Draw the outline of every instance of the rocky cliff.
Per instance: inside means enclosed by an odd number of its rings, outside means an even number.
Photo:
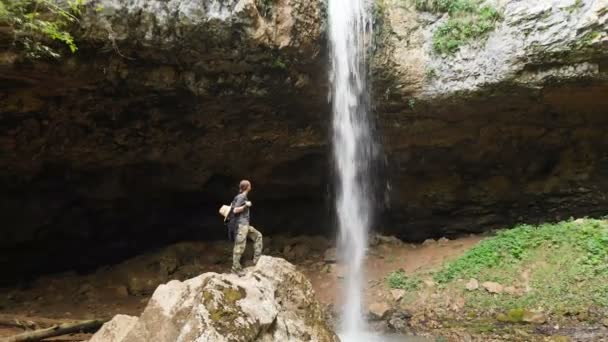
[[[0,58],[0,184],[3,195],[0,199],[2,264],[14,270],[49,269],[40,256],[87,265],[174,240],[225,237],[216,209],[231,199],[237,180],[247,177],[254,182],[255,221],[267,235],[275,231],[332,233],[330,172],[328,134],[331,114],[328,107],[324,1],[296,0],[115,1],[103,0],[90,4],[75,33],[80,51],[56,61],[28,60],[3,37]],[[455,14],[416,7],[406,0],[384,0],[376,2],[372,66],[375,116],[386,157],[380,182],[385,194],[379,228],[411,240],[485,230],[499,225],[569,216],[604,214],[608,206],[608,141],[604,138],[608,123],[608,1],[600,0],[495,1],[490,4],[500,14],[485,34],[445,53],[435,49],[436,34]],[[72,261],[73,252],[86,256],[79,262]],[[19,256],[19,265],[10,262]]]
[[[502,16],[487,37],[475,37],[451,53],[439,53],[435,47],[442,25],[450,24],[452,13],[430,13],[389,1],[382,3],[374,67],[377,114],[391,166],[391,194],[395,227],[404,236],[479,231],[491,226],[537,220],[565,218],[571,215],[604,214],[608,203],[605,194],[608,189],[608,141],[604,138],[608,124],[608,1],[547,0],[543,1],[497,1],[492,4]]]

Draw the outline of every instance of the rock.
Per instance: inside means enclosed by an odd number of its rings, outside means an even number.
[[[472,279],[469,280],[465,286],[466,289],[470,291],[473,291],[478,289],[479,288],[479,284],[478,280],[472,278]]]
[[[506,293],[512,295],[516,295],[518,292],[516,288],[512,286],[508,286],[504,288],[504,293]]]
[[[432,288],[436,286],[437,285],[433,280],[429,279],[424,279],[423,282],[424,283],[426,287]]]
[[[126,286],[122,285],[118,285],[120,286],[113,287],[114,292],[118,297],[122,297],[122,298],[130,296],[129,295],[128,290]]]
[[[324,261],[328,263],[333,263],[337,262],[337,249],[334,247],[327,249],[324,254]]]
[[[388,327],[394,332],[403,333],[401,334],[409,333],[409,321],[412,316],[409,312],[405,311],[397,311],[392,313],[387,321]]]
[[[403,241],[398,238],[394,236],[386,236],[378,234],[376,234],[375,237],[378,243],[394,245],[402,245],[403,243]]]
[[[116,315],[108,322],[103,325],[94,335],[88,342],[102,342],[125,341],[126,336],[133,328],[139,319],[136,317],[124,315]]]
[[[183,282],[175,280],[158,287],[138,320],[127,333],[115,338],[111,335],[108,339],[98,336],[109,329],[104,329],[93,336],[93,341],[114,342],[139,342],[156,341],[160,342],[193,341],[225,342],[230,341],[257,341],[261,342],[282,341],[301,341],[338,342],[338,338],[327,324],[328,319],[322,307],[316,300],[311,284],[293,265],[282,259],[266,256],[262,256],[256,266],[246,269],[245,275],[207,273]],[[117,319],[116,325],[125,324]]]
[[[522,320],[527,323],[539,324],[543,324],[547,322],[547,317],[541,312],[537,312],[529,311],[525,310],[523,314]]]
[[[127,283],[126,287],[129,294],[134,296],[149,295],[155,290],[158,285],[162,283],[164,278],[158,274],[148,273],[138,273],[140,274],[135,274],[128,277]]]
[[[501,284],[494,282],[485,282],[481,284],[483,288],[484,288],[490,293],[495,294],[499,294],[503,292],[503,287]]]
[[[94,291],[94,289],[92,285],[88,283],[84,283],[86,284],[83,284],[79,287],[78,292],[81,295],[87,295]]]
[[[392,296],[395,301],[399,301],[405,296],[406,292],[405,290],[401,289],[393,289],[390,291]]]
[[[369,305],[369,311],[370,319],[373,320],[381,320],[387,317],[391,310],[391,306],[384,302],[375,302]]]
[[[287,245],[283,247],[282,253],[283,257],[284,257],[289,260],[290,259],[291,259],[292,246],[291,245]]]
[[[298,244],[293,247],[290,253],[291,259],[292,260],[294,261],[301,262],[310,257],[311,249],[308,245],[304,244]]]
[[[450,241],[450,240],[444,237],[443,237],[438,240],[438,244],[441,246],[446,246]]]
[[[601,322],[604,326],[608,328],[608,318],[604,318]]]
[[[434,245],[437,243],[434,239],[426,239],[422,244],[423,246],[427,246]]]
[[[0,57],[1,70],[0,193],[7,194],[0,202],[0,211],[9,215],[0,229],[0,250],[11,251],[0,262],[4,277],[10,279],[28,269],[36,269],[46,252],[40,246],[46,236],[66,236],[55,243],[54,248],[74,247],[73,254],[105,255],[109,250],[133,254],[143,236],[154,246],[181,238],[226,238],[223,229],[199,229],[219,224],[216,210],[193,205],[190,197],[174,195],[196,193],[198,203],[216,203],[218,194],[233,191],[232,178],[246,169],[260,191],[254,207],[274,209],[258,216],[265,233],[313,233],[309,218],[315,218],[314,231],[323,232],[330,215],[325,209],[328,151],[327,121],[332,108],[328,103],[325,0],[252,1],[137,0],[133,1],[98,0],[79,19],[78,53],[65,55],[51,66],[44,60],[29,62],[20,56]],[[607,85],[606,68],[607,13],[605,0],[580,0],[581,7],[563,8],[563,0],[532,1],[495,0],[502,18],[486,39],[475,39],[454,54],[438,54],[432,50],[434,34],[450,15],[425,13],[389,0],[376,19],[383,43],[370,48],[374,85],[369,99],[377,108],[391,182],[378,206],[392,205],[383,213],[391,233],[418,241],[432,236],[478,232],[515,220],[528,221],[551,218],[554,212],[583,215],[606,211],[608,182],[605,173]],[[49,263],[70,266],[68,253],[54,253]],[[509,208],[508,216],[490,213],[487,208]],[[534,205],[522,206],[518,194]],[[98,54],[99,46],[108,47],[108,53]],[[103,230],[104,238],[89,244]],[[71,189],[67,194],[48,189]],[[13,56],[20,49],[7,48]],[[247,120],[236,120],[248,112]]]

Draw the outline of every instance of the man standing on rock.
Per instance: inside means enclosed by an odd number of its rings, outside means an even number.
[[[233,203],[235,217],[237,226],[237,231],[235,239],[235,243],[233,253],[233,259],[232,272],[239,273],[242,269],[240,262],[241,257],[246,247],[246,240],[248,236],[254,243],[254,252],[253,263],[256,264],[262,254],[263,244],[263,238],[260,232],[250,225],[250,208],[252,204],[248,199],[247,195],[252,189],[251,183],[247,180],[242,180],[239,185],[239,194],[234,198]]]

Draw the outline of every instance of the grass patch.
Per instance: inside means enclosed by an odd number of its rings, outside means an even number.
[[[468,309],[483,310],[501,310],[505,312],[509,310],[541,308],[547,312],[555,314],[574,314],[587,311],[591,306],[608,308],[608,222],[600,220],[580,219],[536,226],[522,225],[502,232],[481,242],[457,260],[447,264],[434,275],[434,280],[446,287],[457,288],[465,295]],[[515,286],[520,290],[518,294],[504,294],[492,295],[483,290],[471,291],[464,291],[463,284],[453,280],[475,278],[481,282],[488,281],[496,281],[506,286]]]
[[[408,291],[415,291],[419,289],[422,281],[418,278],[414,277],[408,277],[403,270],[399,270],[390,273],[386,278],[386,281],[389,287],[393,289],[402,289]]]
[[[416,9],[420,11],[425,11],[435,13],[448,13],[449,17],[447,22],[438,27],[433,36],[433,47],[436,52],[442,54],[452,54],[458,51],[460,47],[472,41],[477,40],[485,39],[489,33],[494,29],[497,21],[501,19],[500,13],[493,6],[482,5],[482,0],[414,0]]]

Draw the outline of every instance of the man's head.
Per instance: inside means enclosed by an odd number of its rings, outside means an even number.
[[[239,190],[241,193],[246,192],[247,192],[251,191],[252,187],[250,182],[247,180],[242,180],[239,185]]]

